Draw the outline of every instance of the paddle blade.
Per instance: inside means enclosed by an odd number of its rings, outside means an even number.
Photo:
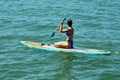
[[[53,32],[50,38],[52,38],[54,36],[55,32]]]

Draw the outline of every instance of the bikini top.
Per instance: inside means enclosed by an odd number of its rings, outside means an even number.
[[[69,34],[67,31],[66,34],[68,36],[73,36],[73,34]]]

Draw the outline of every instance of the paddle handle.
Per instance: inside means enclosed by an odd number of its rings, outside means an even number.
[[[58,28],[59,28],[61,23],[60,23],[54,31],[58,30]],[[63,22],[67,19],[65,18],[61,21]]]
[[[53,37],[55,33],[58,29],[60,27],[61,23],[57,26],[57,27],[52,34],[50,38],[52,38]],[[63,22],[67,19],[65,18],[61,21]]]

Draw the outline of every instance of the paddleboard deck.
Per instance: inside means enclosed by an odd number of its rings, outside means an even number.
[[[61,52],[70,52],[77,53],[90,54],[109,54],[112,52],[102,50],[90,49],[82,48],[76,49],[78,48],[70,49],[57,48],[52,45],[49,45],[36,42],[24,41],[20,41],[21,43],[29,47],[38,49],[50,51]]]

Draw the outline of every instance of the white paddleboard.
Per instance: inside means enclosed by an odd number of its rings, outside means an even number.
[[[21,43],[29,47],[43,50],[49,51],[62,52],[68,52],[77,53],[90,54],[110,54],[111,52],[110,51],[100,50],[92,49],[80,48],[76,49],[78,48],[70,49],[57,48],[51,45],[48,45],[40,43],[27,41],[21,41]]]

